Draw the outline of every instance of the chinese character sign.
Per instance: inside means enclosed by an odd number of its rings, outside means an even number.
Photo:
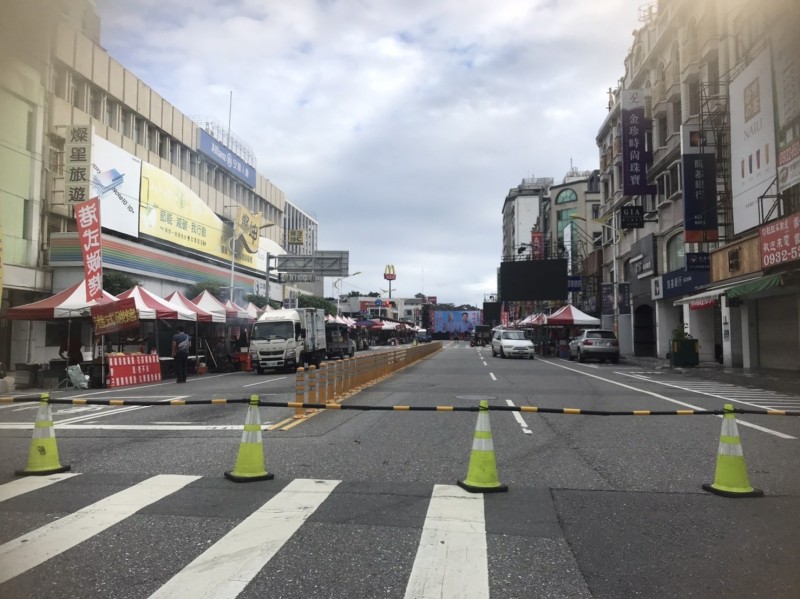
[[[642,90],[621,90],[622,137],[622,151],[623,177],[622,186],[623,194],[628,196],[654,193],[654,187],[647,184],[647,164],[649,160],[649,153],[646,147],[646,133],[651,127],[651,120],[645,117],[645,98]]]
[[[90,310],[96,336],[102,335],[139,327],[139,322],[138,313],[135,306],[135,299],[131,297],[125,299],[96,306],[92,306]]]
[[[87,301],[102,299],[102,253],[100,215],[100,202],[98,197],[75,205],[74,211],[83,258],[87,293]]]
[[[762,269],[800,259],[800,215],[795,214],[763,226],[759,229],[761,252],[761,261]]]
[[[91,199],[91,148],[92,138],[90,125],[78,125],[76,126],[68,126],[66,131],[64,171],[65,185],[65,202],[73,204]]]
[[[259,230],[262,225],[262,214],[252,212],[241,206],[238,207],[236,218],[236,226],[235,230],[237,235],[241,235],[248,252],[254,253],[258,251],[258,244]]]
[[[716,167],[714,154],[689,154],[683,153],[682,160],[683,192],[684,200],[685,242],[690,243],[695,242],[700,243],[718,240],[716,189]]]
[[[532,259],[537,260],[543,259],[543,232],[531,232],[531,255]]]

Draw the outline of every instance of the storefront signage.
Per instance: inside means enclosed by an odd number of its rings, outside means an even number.
[[[686,260],[686,271],[703,270],[710,270],[710,253],[705,252],[692,253],[688,252],[685,254]]]
[[[94,330],[94,334],[98,336],[117,332],[129,329],[134,329],[139,327],[139,319],[135,301],[133,297],[128,298],[105,304],[93,306],[90,309]]]
[[[651,120],[645,117],[645,95],[643,90],[621,90],[622,140],[622,156],[623,174],[622,187],[623,195],[642,195],[655,193],[655,187],[647,184],[647,165],[651,156],[646,149],[646,131],[651,128]]]
[[[662,276],[661,289],[664,298],[671,298],[691,294],[704,287],[710,282],[710,271],[688,271],[681,269],[667,273]]]
[[[601,299],[602,303],[601,312],[604,315],[614,315],[614,283],[605,283],[601,285]]]
[[[108,356],[109,373],[106,383],[108,387],[113,387],[142,384],[161,381],[161,369],[159,356],[154,354]]]
[[[630,283],[619,283],[618,288],[618,314],[631,314],[630,288]]]
[[[581,275],[568,275],[567,282],[567,288],[569,292],[580,292],[582,289],[582,279]]]
[[[207,157],[252,188],[256,187],[256,172],[254,168],[246,163],[242,158],[215,139],[204,130],[198,128],[198,151]]]
[[[288,230],[287,233],[287,243],[290,245],[304,245],[305,241],[305,230]]]
[[[704,243],[718,240],[716,189],[716,167],[714,154],[707,153],[703,154],[683,154],[682,159],[683,189],[684,204],[685,238],[685,243]]]
[[[644,228],[644,207],[635,205],[627,205],[620,208],[620,214],[621,228],[623,229]]]
[[[64,166],[64,185],[65,201],[70,204],[91,200],[91,167],[92,163],[91,152],[92,137],[90,125],[67,126],[66,132]]]
[[[100,203],[98,197],[75,205],[74,210],[77,225],[79,242],[81,246],[84,269],[84,275],[86,282],[86,297],[87,301],[95,300],[99,301],[103,299],[102,278],[102,244],[100,218]]]
[[[761,250],[761,268],[766,268],[800,259],[800,214],[796,214],[763,226],[759,230],[759,238]]]
[[[543,259],[543,232],[531,232],[531,259],[535,260],[539,260]]]
[[[796,133],[798,112],[800,108],[800,63],[797,59],[797,26],[789,19],[778,19],[770,29],[770,36],[772,44],[773,71],[775,79],[775,102],[777,134],[777,147],[778,193],[784,193],[792,186],[800,184],[800,140]]]

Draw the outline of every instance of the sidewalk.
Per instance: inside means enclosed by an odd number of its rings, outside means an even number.
[[[673,368],[667,359],[648,357],[622,356],[621,363],[638,366],[646,370],[661,371],[666,371],[676,376],[699,378],[746,387],[768,390],[792,396],[800,396],[800,370],[782,370],[758,368],[751,369],[735,368],[727,368],[715,362],[701,362],[697,367],[683,367]]]

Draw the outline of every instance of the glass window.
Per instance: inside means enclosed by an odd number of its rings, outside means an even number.
[[[145,146],[146,144],[146,124],[144,120],[140,117],[135,117],[135,142],[140,145]]]
[[[110,99],[107,99],[106,104],[106,124],[113,129],[118,129],[117,118],[117,103]]]
[[[98,89],[93,87],[90,91],[90,113],[92,117],[98,120],[102,120],[103,93]]]
[[[87,86],[85,80],[73,75],[72,82],[72,105],[82,111],[86,112],[86,100]]]
[[[667,272],[669,272],[685,267],[685,249],[683,232],[668,240],[666,249],[667,251]]]
[[[133,115],[129,110],[123,109],[121,112],[121,130],[124,136],[131,138],[133,137],[132,125],[132,121]]]

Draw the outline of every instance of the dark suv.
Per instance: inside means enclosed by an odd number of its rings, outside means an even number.
[[[616,336],[613,331],[600,329],[593,329],[589,330],[585,330],[579,335],[571,339],[569,343],[569,359],[572,360],[576,359],[580,362],[584,362],[588,359],[596,359],[603,363],[608,359],[615,364],[619,364],[619,344]]]

